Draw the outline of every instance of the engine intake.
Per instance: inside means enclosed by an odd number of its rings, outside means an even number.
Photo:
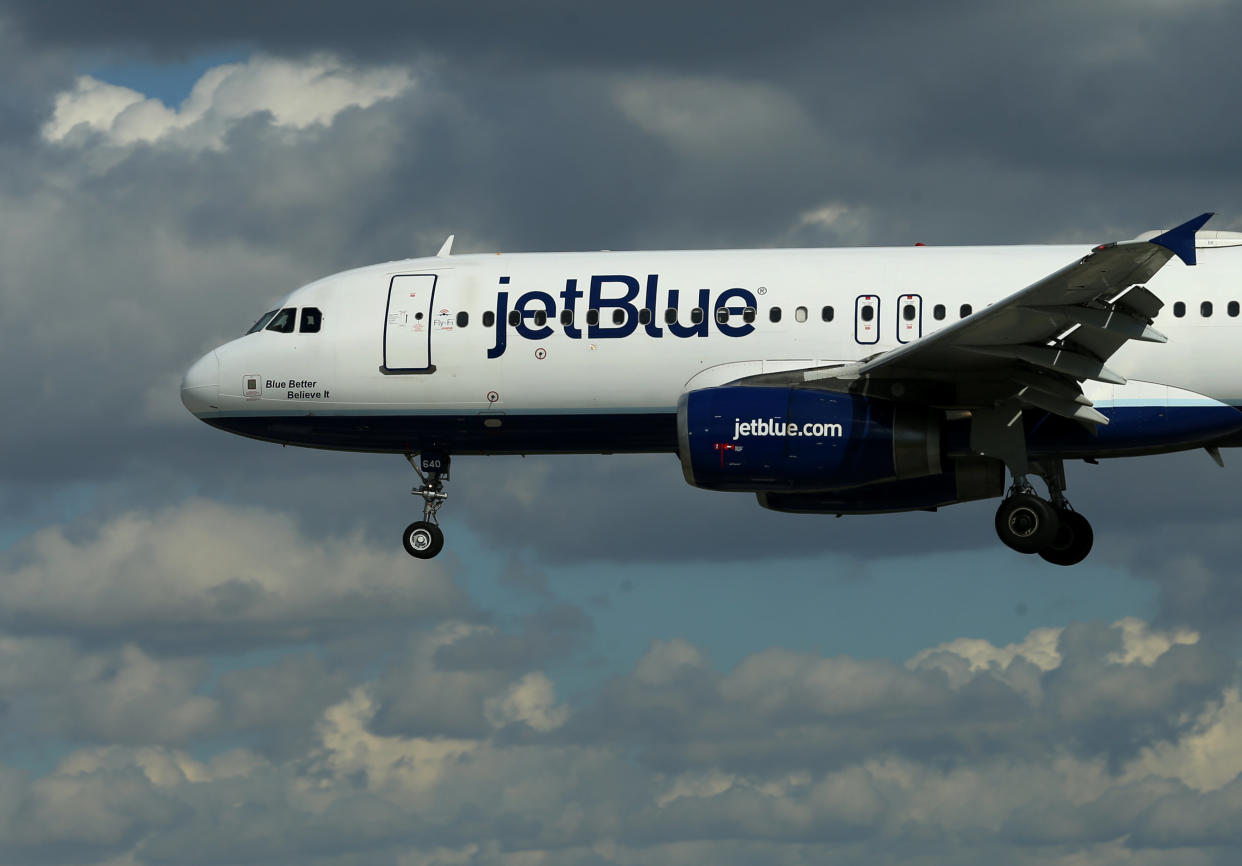
[[[941,416],[925,408],[862,396],[796,388],[745,386],[723,386],[684,392],[678,404],[679,454],[687,483],[704,489],[758,492],[839,490],[887,481],[942,474]]]

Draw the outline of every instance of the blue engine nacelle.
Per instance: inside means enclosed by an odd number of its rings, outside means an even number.
[[[941,417],[928,409],[863,396],[796,388],[749,386],[722,386],[683,393],[678,406],[679,453],[687,483],[712,490],[761,492],[838,490],[881,482],[942,474]]]
[[[889,481],[845,490],[813,493],[756,493],[759,503],[762,507],[781,512],[811,514],[868,514],[928,510],[961,502],[1002,496],[1005,489],[1005,469],[1002,461],[985,458],[966,458],[952,461],[952,468],[942,474],[920,478]]]

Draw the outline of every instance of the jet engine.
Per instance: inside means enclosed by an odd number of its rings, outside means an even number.
[[[985,458],[967,458],[952,461],[951,469],[941,474],[920,478],[889,481],[844,490],[813,493],[756,493],[759,503],[764,508],[787,513],[822,514],[869,514],[919,510],[934,510],[939,507],[974,500],[1001,497],[1005,489],[1005,469],[1002,461]]]
[[[794,491],[834,491],[891,481],[937,476],[943,472],[942,415],[926,408],[863,396],[799,388],[728,385],[685,392],[678,403],[679,453],[686,481],[696,487],[726,491],[771,492]]]

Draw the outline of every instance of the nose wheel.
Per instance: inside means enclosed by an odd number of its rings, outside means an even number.
[[[406,458],[419,477],[422,484],[411,491],[413,495],[421,496],[424,502],[424,518],[407,526],[403,535],[403,545],[407,553],[418,559],[432,559],[443,549],[444,535],[438,524],[437,512],[447,499],[447,493],[443,491],[444,482],[449,480],[450,459],[448,455],[432,452],[425,452],[419,455],[405,454]]]
[[[443,532],[436,524],[425,521],[418,521],[409,525],[405,530],[403,538],[403,544],[407,553],[414,557],[422,559],[429,559],[437,555],[443,547],[444,539]]]

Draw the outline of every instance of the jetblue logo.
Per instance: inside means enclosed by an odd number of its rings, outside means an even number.
[[[660,290],[658,274],[647,275],[644,287],[636,277],[625,275],[592,275],[585,291],[574,278],[567,279],[563,290],[556,295],[542,290],[527,291],[517,296],[510,307],[510,291],[498,291],[495,321],[495,345],[488,349],[487,357],[493,359],[505,354],[510,331],[527,340],[544,340],[559,328],[567,338],[596,340],[628,337],[639,330],[639,309],[651,310],[651,319],[640,326],[650,338],[663,338],[666,332],[675,338],[708,337],[711,327],[727,337],[744,337],[754,331],[754,326],[744,320],[745,309],[756,310],[757,301],[753,292],[742,288],[729,288],[713,296],[711,289],[699,289],[692,305],[702,311],[701,321],[685,323],[681,315],[682,292],[677,289]],[[599,318],[583,325],[580,310],[595,310]],[[663,314],[669,308],[678,313],[672,322],[663,322]],[[508,285],[510,277],[500,277],[500,285]],[[562,311],[568,314],[563,322],[560,317]]]

